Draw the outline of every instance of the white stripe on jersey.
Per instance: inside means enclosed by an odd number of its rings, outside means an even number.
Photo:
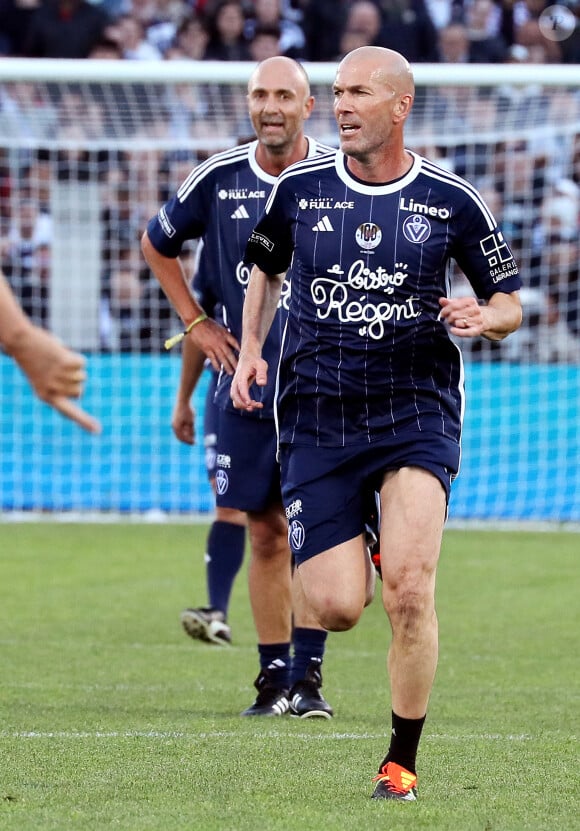
[[[204,178],[211,171],[222,166],[237,162],[241,160],[248,159],[250,166],[257,176],[269,182],[273,182],[276,178],[266,173],[256,164],[252,164],[252,148],[258,144],[257,139],[253,141],[215,154],[194,168],[188,175],[177,191],[177,197],[181,203],[186,199],[192,189],[196,187],[200,179]],[[329,152],[335,152],[334,149],[306,136],[308,143],[308,156],[305,162],[312,158],[317,158]]]
[[[317,156],[308,158],[292,165],[282,172],[273,188],[267,201],[264,210],[267,215],[271,202],[278,188],[279,183],[292,176],[300,174],[306,171],[310,172],[334,167],[336,154],[336,148],[329,153],[325,152]]]
[[[467,193],[480,209],[486,220],[489,229],[492,230],[496,227],[496,223],[488,207],[474,186],[456,174],[444,169],[421,156],[421,171],[427,176],[437,180],[451,185]]]
[[[238,147],[215,154],[208,159],[197,166],[191,171],[177,191],[177,196],[180,202],[184,201],[193,188],[197,185],[198,181],[214,169],[247,158],[251,142]]]

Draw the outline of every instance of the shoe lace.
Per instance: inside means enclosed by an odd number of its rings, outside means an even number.
[[[395,793],[406,794],[416,786],[417,782],[417,776],[396,763],[390,762],[383,766],[381,770],[371,781],[376,782],[381,781],[388,785],[390,790]]]

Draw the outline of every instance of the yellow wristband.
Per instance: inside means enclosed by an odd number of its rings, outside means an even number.
[[[167,351],[186,337],[196,325],[208,319],[208,315],[203,311],[199,316],[192,321],[185,329],[185,330],[177,334],[166,340],[164,346]]]

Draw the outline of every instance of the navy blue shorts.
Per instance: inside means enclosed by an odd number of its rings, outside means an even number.
[[[205,464],[208,478],[211,482],[215,477],[216,473],[217,445],[217,441],[219,410],[214,400],[217,383],[218,373],[212,370],[208,387],[206,394],[204,416],[204,450]]]
[[[379,492],[385,472],[406,467],[419,467],[430,471],[442,483],[449,501],[450,485],[459,468],[460,447],[457,443],[439,435],[418,433],[412,433],[404,443],[399,437],[395,443],[387,441],[370,445],[336,448],[290,445],[280,447],[283,504],[289,524],[289,542],[296,562],[300,563],[319,553],[357,536],[363,532],[366,518],[375,491]]]
[[[274,419],[258,419],[241,413],[219,409],[216,484],[216,502],[218,506],[253,512],[265,511],[271,504],[281,501],[280,468],[277,458],[277,438]]]

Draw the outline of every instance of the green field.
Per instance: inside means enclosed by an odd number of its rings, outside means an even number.
[[[334,720],[241,719],[238,714],[253,698],[258,662],[244,574],[237,581],[230,618],[235,644],[230,649],[194,643],[182,633],[178,619],[182,607],[205,601],[203,552],[206,529],[203,525],[4,523],[0,527],[0,829],[25,831],[64,831],[68,829],[186,831],[356,831],[423,829],[463,831],[580,830],[579,769],[579,536],[568,533],[446,531],[438,588],[442,655],[419,756],[419,801],[413,805],[370,801],[371,779],[388,746],[389,712],[385,664],[388,629],[378,596],[353,631],[328,636],[324,693],[337,712]]]

